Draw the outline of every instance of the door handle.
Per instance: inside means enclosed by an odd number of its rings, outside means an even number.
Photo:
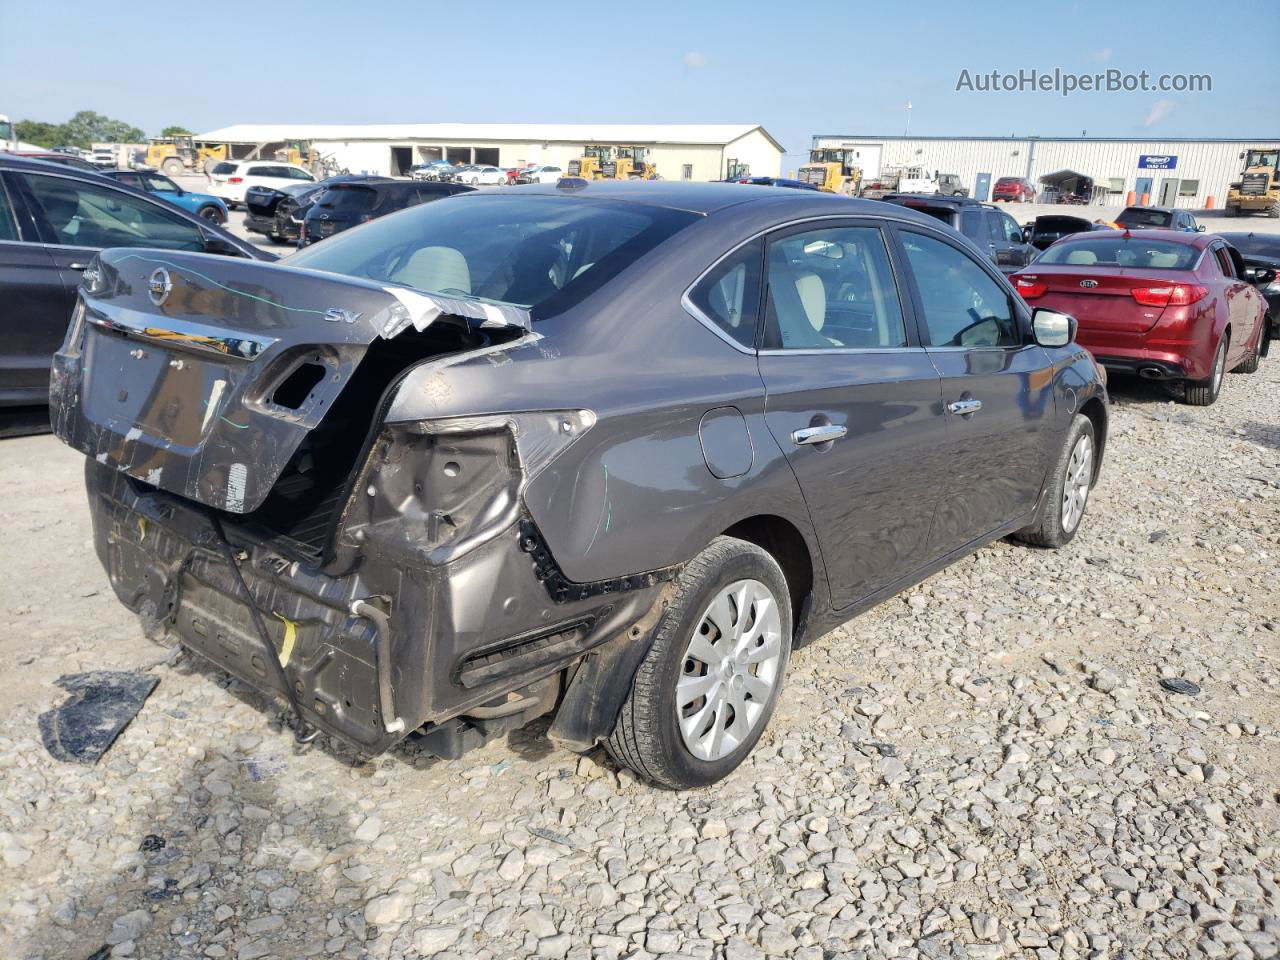
[[[796,445],[808,445],[826,443],[842,438],[847,435],[847,429],[844,425],[826,424],[827,425],[814,426],[793,431],[790,437]]]
[[[982,401],[974,399],[964,399],[952,402],[946,406],[949,413],[961,415],[970,415],[982,410]]]
[[[72,262],[67,265],[70,269],[78,271],[83,271],[88,267],[88,263]]]

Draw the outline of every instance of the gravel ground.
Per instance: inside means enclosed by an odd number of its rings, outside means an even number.
[[[92,552],[78,456],[46,436],[0,444],[0,483],[5,488],[0,658],[9,664],[0,732],[0,956],[24,960],[205,957],[710,958],[1276,957],[1280,930],[1280,594],[1280,359],[1251,376],[1231,376],[1213,408],[1181,407],[1146,383],[1115,383],[1111,448],[1080,537],[1059,553],[996,543],[796,654],[778,712],[754,755],[722,785],[680,794],[649,789],[598,752],[583,758],[552,748],[539,725],[447,764],[408,744],[367,765],[326,740],[297,753],[275,705],[189,655],[149,643],[114,597]],[[98,668],[150,669],[160,683],[136,719],[96,767],[57,763],[41,747],[35,717],[63,698],[52,682],[62,674]],[[1160,689],[1162,677],[1193,679],[1203,691],[1187,697]]]

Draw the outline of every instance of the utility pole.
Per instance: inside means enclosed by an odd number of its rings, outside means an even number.
[[[907,115],[904,136],[909,136],[910,130],[912,104],[909,100],[906,104]]]

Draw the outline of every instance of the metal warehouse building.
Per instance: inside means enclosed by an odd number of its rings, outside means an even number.
[[[510,167],[528,163],[565,164],[582,154],[586,146],[643,147],[664,179],[711,180],[724,179],[735,164],[745,165],[752,175],[779,176],[783,148],[761,125],[741,124],[479,124],[431,123],[335,125],[287,124],[237,124],[195,136],[198,143],[228,143],[235,158],[273,157],[274,151],[295,140],[311,143],[321,154],[354,173],[404,175],[415,164],[443,160]]]
[[[1230,182],[1239,181],[1245,149],[1280,149],[1280,139],[1232,139],[1135,140],[1088,138],[1018,137],[1001,138],[816,135],[812,142],[813,149],[846,149],[854,151],[848,162],[862,166],[864,179],[875,177],[885,168],[918,165],[943,173],[957,174],[975,199],[988,199],[993,183],[1001,177],[1024,177],[1039,185],[1041,177],[1067,170],[1093,179],[1095,203],[1118,207],[1126,205],[1130,192],[1138,198],[1147,193],[1151,205],[1193,208],[1222,207]]]

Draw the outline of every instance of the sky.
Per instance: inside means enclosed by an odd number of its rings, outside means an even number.
[[[893,135],[910,131],[918,135],[1180,137],[1275,137],[1280,126],[1268,45],[1241,46],[1239,6],[1168,0],[1138,16],[1116,1],[1046,4],[918,1],[865,3],[651,2],[639,5],[402,3],[370,7],[332,0],[292,4],[179,4],[134,0],[128,3],[0,0],[0,114],[59,123],[84,108],[132,123],[153,136],[170,123],[200,132],[239,122],[723,122],[761,124],[788,150],[787,163],[806,154],[813,134]],[[986,92],[956,89],[963,75],[1054,71],[1210,75],[1212,92]],[[1280,2],[1251,3],[1248,34],[1259,38],[1280,36]],[[600,12],[634,10],[633,17]]]

